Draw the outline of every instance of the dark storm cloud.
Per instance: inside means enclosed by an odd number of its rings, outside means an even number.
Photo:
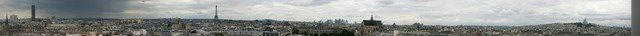
[[[126,6],[129,0],[56,0],[54,1],[39,1],[37,2],[41,2],[37,4],[42,6],[39,6],[39,7],[51,9],[46,11],[51,11],[51,13],[55,13],[55,15],[58,15],[72,17],[81,17],[79,18],[88,17],[94,17],[98,16],[103,17],[111,17],[120,15],[127,7]]]
[[[29,6],[32,4],[33,4],[35,3],[31,2],[33,0],[2,0],[0,1],[4,1],[6,2],[2,5],[0,5],[1,6],[5,6],[7,7],[3,9],[16,9],[25,10],[29,10]]]
[[[13,7],[16,9],[26,10],[30,10],[30,5],[36,5],[37,13],[39,17],[54,15],[58,17],[69,18],[75,17],[82,18],[87,18],[94,17],[92,18],[99,17],[106,17],[121,16],[123,15],[119,15],[124,11],[122,10],[126,10],[127,6],[126,7],[127,3],[131,0],[10,0],[8,1],[13,1],[15,2],[11,2],[7,5],[11,5],[8,7]]]

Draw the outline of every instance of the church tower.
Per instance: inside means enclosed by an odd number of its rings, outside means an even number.
[[[380,31],[376,29],[385,29],[381,26],[383,26],[380,20],[374,20],[373,17],[375,16],[371,15],[371,18],[368,20],[363,20],[361,24],[363,24],[363,25],[359,27],[357,32],[359,33],[356,35],[361,36],[372,36],[373,34],[373,32]]]
[[[586,24],[589,23],[587,19],[585,17],[582,22],[582,23]]]

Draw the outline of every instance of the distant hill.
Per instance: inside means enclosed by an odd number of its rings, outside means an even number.
[[[550,23],[552,24],[548,24],[534,25],[531,26],[540,26],[553,27],[603,27],[603,26],[592,23]]]

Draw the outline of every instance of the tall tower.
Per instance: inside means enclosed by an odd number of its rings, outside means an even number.
[[[3,25],[8,25],[9,24],[8,20],[9,22],[9,19],[7,15],[5,15],[5,23],[4,21],[5,24]]]
[[[216,4],[215,9],[215,13],[214,20],[218,21],[219,17],[218,19],[218,13],[217,8],[218,6]]]
[[[35,5],[31,5],[31,20],[34,21],[35,21],[36,17],[36,13],[35,15],[36,12],[35,9],[36,11],[35,7],[36,9]]]

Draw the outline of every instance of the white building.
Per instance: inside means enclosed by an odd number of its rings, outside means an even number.
[[[190,33],[190,36],[211,36],[211,32],[209,32],[202,30],[196,30],[188,32]]]
[[[279,32],[271,31],[264,31],[262,36],[279,36],[280,35]]]
[[[10,15],[8,21],[11,22],[17,22],[19,20],[17,16],[18,15]]]
[[[383,32],[374,32],[373,31],[372,36],[394,36],[394,34],[393,33]]]
[[[264,33],[261,31],[225,31],[227,32],[223,35],[228,36],[260,36]]]
[[[227,36],[281,36],[279,35],[280,33],[276,31],[225,31],[224,35]]]
[[[134,35],[139,36],[146,35],[147,33],[146,29],[141,29],[139,30],[138,30],[130,32],[131,33]]]

